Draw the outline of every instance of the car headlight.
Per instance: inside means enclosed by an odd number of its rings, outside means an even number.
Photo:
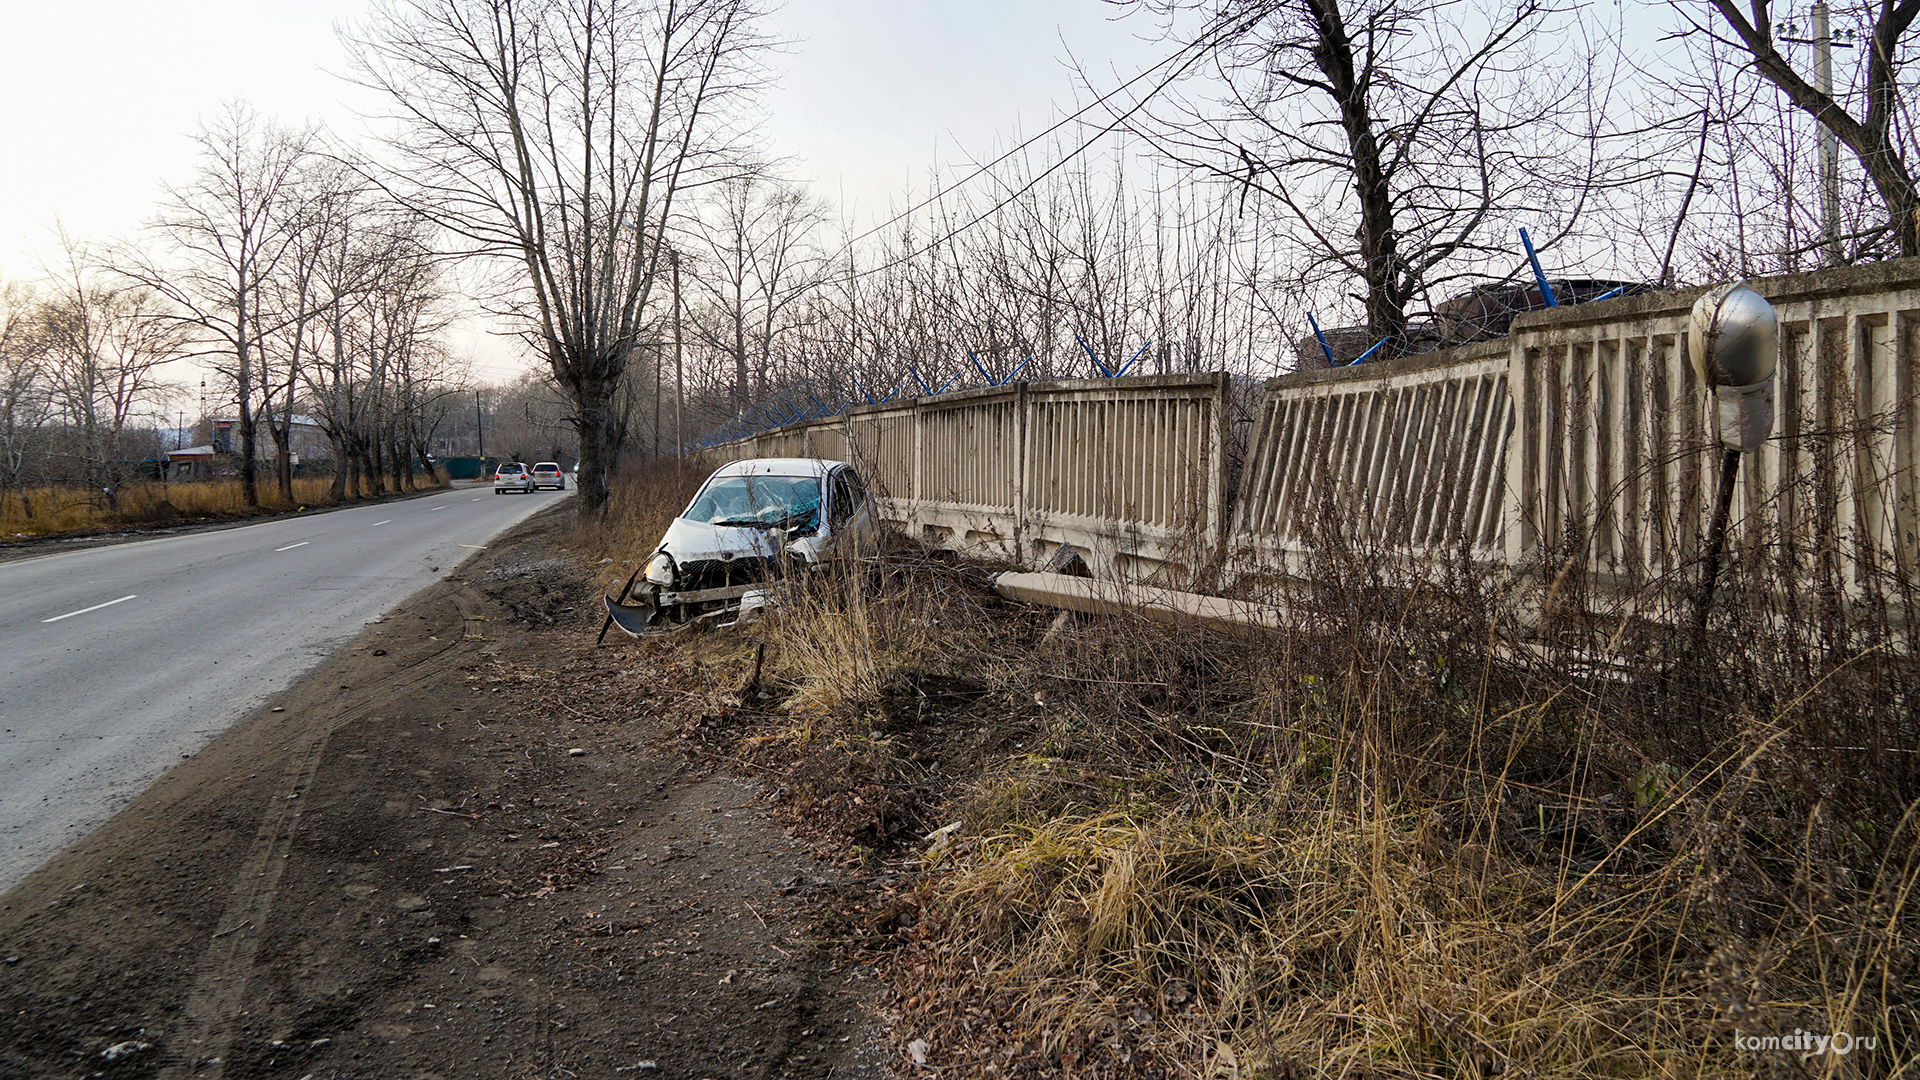
[[[670,587],[674,584],[675,572],[674,561],[664,550],[655,554],[646,565],[644,576],[648,581],[663,586]]]

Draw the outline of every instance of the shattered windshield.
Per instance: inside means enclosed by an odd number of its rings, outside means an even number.
[[[817,517],[822,501],[819,480],[813,477],[771,476],[731,476],[713,479],[699,493],[683,517],[691,521],[738,527],[770,527],[808,523]]]

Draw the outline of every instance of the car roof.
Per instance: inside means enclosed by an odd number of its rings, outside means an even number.
[[[844,462],[814,458],[754,458],[732,462],[716,470],[709,479],[725,476],[752,476],[759,475],[824,477],[834,468],[844,466]]]
[[[537,469],[551,467],[557,470],[559,467],[557,463],[553,462],[541,462],[533,466]]]

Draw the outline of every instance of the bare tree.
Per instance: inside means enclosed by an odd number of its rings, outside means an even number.
[[[579,435],[582,510],[596,513],[607,499],[606,471],[619,451],[613,405],[645,330],[676,201],[689,186],[735,173],[745,159],[736,106],[760,81],[759,9],[749,0],[387,0],[350,43],[364,82],[388,95],[405,130],[394,145],[402,171],[390,185],[472,252],[503,258],[517,268],[513,308],[571,402]]]
[[[138,411],[153,408],[170,389],[159,380],[156,369],[180,356],[188,334],[161,299],[146,287],[108,283],[92,265],[87,247],[62,232],[59,236],[62,265],[52,268],[55,287],[38,307],[36,332],[48,397],[66,427],[66,455],[72,467],[66,479],[78,481],[114,508],[120,487],[134,477],[138,462],[151,448],[130,445]]]
[[[1718,22],[1696,19],[1689,8],[1674,8],[1693,29],[1737,50],[1751,67],[1780,90],[1793,106],[1815,119],[1845,145],[1872,184],[1886,216],[1886,226],[1899,256],[1920,256],[1920,194],[1909,164],[1909,138],[1903,130],[1904,109],[1898,54],[1920,12],[1920,0],[1882,0],[1867,7],[1868,35],[1861,43],[1862,80],[1824,89],[1792,62],[1777,44],[1772,0],[1751,0],[1744,6],[1731,0],[1710,0]]]
[[[825,207],[800,187],[761,176],[747,175],[722,183],[701,210],[699,223],[692,231],[700,268],[691,274],[706,302],[696,308],[695,333],[709,344],[730,354],[734,365],[734,398],[739,407],[766,391],[778,337],[792,326],[788,315],[809,289],[809,271],[819,263],[820,255],[812,240],[825,219]]]
[[[1370,336],[1388,339],[1387,353],[1406,348],[1409,314],[1432,309],[1437,289],[1475,276],[1506,277],[1517,264],[1515,224],[1529,224],[1543,248],[1572,235],[1597,194],[1641,178],[1648,169],[1638,157],[1616,153],[1598,114],[1597,76],[1607,70],[1581,41],[1585,28],[1575,8],[1540,0],[1503,4],[1458,0],[1115,0],[1169,19],[1169,27],[1199,15],[1197,34],[1166,33],[1211,59],[1207,78],[1146,107],[1127,122],[1173,162],[1233,187],[1241,204],[1266,199],[1302,249],[1295,271],[1302,296],[1334,300],[1353,290],[1364,305]]]
[[[31,289],[19,282],[9,280],[0,286],[0,484],[16,493],[25,516],[32,519],[34,510],[27,486],[29,458],[45,443],[45,430],[52,417],[53,405],[46,374],[45,351],[37,331],[38,302]]]
[[[295,217],[286,211],[297,196],[302,163],[311,148],[311,133],[286,130],[260,120],[246,105],[235,103],[198,133],[200,163],[197,178],[183,187],[169,187],[159,213],[148,228],[155,245],[151,251],[130,251],[117,260],[117,272],[165,297],[178,310],[169,317],[192,329],[195,351],[208,359],[237,386],[243,496],[249,506],[259,505],[254,394],[265,338],[293,319],[272,303],[279,298],[270,287],[293,241]]]

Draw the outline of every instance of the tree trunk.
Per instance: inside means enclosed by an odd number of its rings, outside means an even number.
[[[1367,79],[1356,70],[1352,42],[1345,27],[1337,0],[1308,0],[1316,37],[1314,61],[1335,91],[1341,123],[1352,157],[1355,193],[1361,212],[1360,238],[1361,275],[1367,286],[1366,307],[1369,335],[1375,339],[1391,339],[1377,355],[1383,360],[1400,354],[1405,347],[1406,299],[1402,294],[1402,274],[1391,200],[1392,193],[1370,111]]]
[[[573,402],[579,439],[579,475],[577,483],[582,514],[596,514],[602,511],[609,498],[608,477],[615,457],[612,404],[619,377],[619,365],[596,364],[593,359],[584,357],[572,368],[585,371],[604,371],[609,367],[613,368],[613,374],[587,377],[563,383]]]
[[[289,506],[294,505],[292,478],[291,426],[292,416],[290,411],[284,415],[280,427],[276,430],[278,481],[281,499]]]
[[[414,444],[415,452],[427,479],[428,487],[441,487],[442,480],[428,452],[426,439],[417,435]]]
[[[350,467],[347,452],[346,441],[337,433],[329,430],[328,437],[334,463],[333,479],[330,488],[330,498],[336,503],[343,501],[346,496],[348,473]]]
[[[368,495],[377,497],[386,494],[384,450],[383,440],[376,436],[369,439],[365,449],[367,461],[367,476],[369,488]]]

